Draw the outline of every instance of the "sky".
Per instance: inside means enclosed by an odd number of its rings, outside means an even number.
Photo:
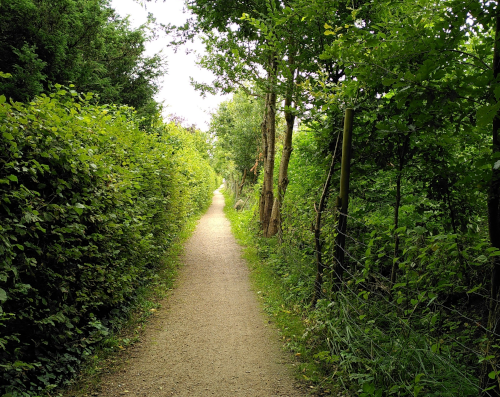
[[[186,55],[184,48],[174,53],[172,49],[166,46],[166,38],[162,37],[155,41],[147,44],[146,50],[148,55],[152,55],[161,51],[167,57],[168,71],[161,84],[162,88],[156,98],[159,102],[164,102],[164,118],[168,118],[170,113],[183,118],[187,121],[182,125],[189,126],[195,124],[199,129],[207,131],[210,118],[209,112],[215,110],[221,101],[228,100],[229,96],[215,96],[207,94],[206,98],[202,98],[198,92],[190,85],[190,77],[194,77],[198,81],[207,83],[213,81],[213,75],[209,71],[202,69],[196,65],[197,55],[193,53]],[[159,23],[180,25],[186,21],[189,15],[183,12],[184,0],[170,0],[146,3],[144,7],[133,0],[112,0],[111,5],[121,17],[128,16],[133,27],[137,27],[146,22],[148,12],[152,13]],[[203,45],[198,41],[189,46],[199,54],[203,54]]]

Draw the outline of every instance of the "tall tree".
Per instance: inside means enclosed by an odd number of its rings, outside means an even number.
[[[281,215],[281,207],[288,183],[287,169],[292,151],[292,138],[298,105],[302,102],[297,83],[308,75],[319,73],[320,64],[318,56],[321,52],[318,47],[324,49],[323,30],[318,28],[318,18],[312,18],[312,23],[304,23],[305,18],[294,9],[296,2],[287,0],[281,1],[261,0],[235,2],[227,9],[228,4],[224,1],[211,2],[209,8],[206,1],[193,1],[188,3],[198,20],[181,29],[185,39],[196,31],[204,32],[208,55],[202,59],[201,65],[211,70],[217,77],[211,86],[196,84],[197,88],[204,90],[220,89],[226,91],[233,90],[235,86],[244,86],[244,81],[252,81],[264,93],[266,106],[262,122],[262,133],[264,168],[264,178],[260,204],[260,217],[261,227],[265,236],[272,236],[280,230]],[[274,168],[276,130],[276,114],[279,110],[285,113],[286,127],[283,139],[283,150],[279,170],[277,192],[274,186]],[[280,100],[284,98],[284,105],[280,106]]]
[[[261,160],[261,123],[264,104],[261,98],[255,98],[249,95],[240,89],[234,93],[232,99],[221,103],[218,108],[212,115],[209,130],[216,142],[218,151],[216,155],[217,171],[226,178],[231,176],[227,174],[232,168],[230,164],[233,164],[240,177],[251,172],[257,174]]]
[[[146,25],[134,30],[127,19],[120,18],[110,6],[108,0],[60,0],[55,2],[46,0],[0,2],[0,58],[3,62],[0,67],[3,72],[12,74],[12,78],[0,81],[0,92],[16,101],[28,101],[36,95],[48,90],[51,84],[74,84],[78,91],[91,91],[98,94],[102,103],[118,103],[135,107],[141,116],[146,118],[145,124],[152,121],[160,109],[160,104],[155,101],[154,96],[159,91],[159,79],[165,72],[166,61],[159,55],[145,56],[145,44],[151,38]]]
[[[276,2],[265,0],[229,2],[225,0],[212,1],[203,0],[187,2],[189,7],[196,17],[181,28],[177,30],[181,43],[197,32],[203,32],[207,53],[199,64],[215,73],[217,79],[209,86],[195,83],[195,87],[207,91],[221,90],[227,92],[233,91],[238,87],[255,96],[263,96],[265,105],[261,126],[264,179],[260,205],[260,216],[263,233],[267,235],[274,200],[273,183],[276,135],[277,89],[279,65],[278,61],[280,55],[273,43],[275,38],[271,23],[260,23],[259,29],[241,18],[246,13],[253,12],[263,15],[272,13],[277,7]],[[251,81],[258,90],[250,92],[247,82]]]

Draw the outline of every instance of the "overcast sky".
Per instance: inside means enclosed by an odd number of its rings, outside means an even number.
[[[165,45],[166,38],[161,38],[154,42],[148,43],[147,52],[150,56],[162,50],[167,55],[168,73],[164,78],[161,90],[156,99],[164,102],[165,108],[164,115],[165,119],[170,113],[183,117],[188,125],[195,124],[202,130],[208,130],[209,114],[210,110],[214,110],[221,101],[229,99],[226,97],[208,95],[204,100],[200,95],[190,84],[190,77],[194,77],[196,81],[209,82],[213,80],[212,74],[196,65],[196,54],[186,55],[184,50],[180,50],[176,53]],[[131,24],[136,27],[146,22],[148,12],[152,13],[159,23],[181,25],[187,18],[187,14],[183,13],[184,0],[171,0],[146,3],[146,8],[133,0],[111,0],[112,7],[123,17],[130,15]],[[203,52],[203,47],[199,42],[190,48],[195,48],[198,53]]]

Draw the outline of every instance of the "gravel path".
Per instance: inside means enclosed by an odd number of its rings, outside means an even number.
[[[276,331],[268,325],[250,285],[247,267],[241,256],[241,250],[231,233],[229,222],[223,215],[224,197],[216,190],[211,208],[201,219],[194,234],[186,244],[183,262],[186,266],[182,269],[177,287],[152,322],[142,343],[131,351],[131,356],[123,370],[103,380],[100,397],[125,396],[245,396],[252,397],[285,396],[293,397],[306,395],[293,381],[287,364],[287,359],[281,350]]]

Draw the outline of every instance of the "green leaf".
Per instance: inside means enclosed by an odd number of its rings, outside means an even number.
[[[486,105],[479,108],[476,113],[477,126],[483,128],[489,125],[497,114],[500,109],[500,101],[493,105]]]
[[[402,226],[404,227],[400,227],[397,229],[395,231],[396,234],[402,232],[402,233],[406,232],[406,228],[407,230],[406,226]]]
[[[82,215],[83,211],[83,209],[86,207],[82,204],[78,203],[76,203],[74,208],[75,210],[78,214],[78,215]]]
[[[397,82],[399,80],[390,78],[385,78],[383,79],[382,80],[382,84],[385,86],[390,86]]]
[[[421,374],[416,375],[415,379],[415,383],[419,383],[422,377],[423,375],[424,377],[424,373],[419,373]]]
[[[14,138],[12,134],[8,132],[3,132],[2,136],[6,139],[9,140],[14,140]]]
[[[367,383],[363,384],[363,392],[372,394],[374,393],[376,389],[374,385],[372,384]]]
[[[500,99],[500,85],[496,85],[496,87],[494,89],[494,94],[497,101]]]
[[[7,300],[7,294],[5,290],[1,288],[0,289],[0,301],[3,302]]]
[[[475,286],[475,287],[467,291],[467,294],[472,293],[478,290],[481,286]]]
[[[8,175],[7,177],[10,181],[17,182],[18,182],[18,180],[17,176],[13,175]]]

